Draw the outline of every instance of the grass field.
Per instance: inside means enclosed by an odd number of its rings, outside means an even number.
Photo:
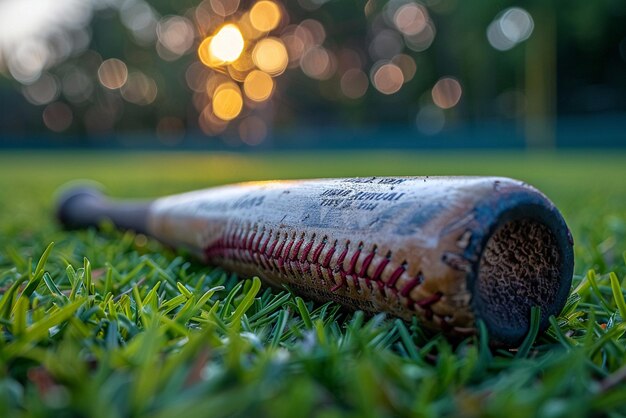
[[[239,155],[235,154],[85,153],[14,153],[0,155],[0,417],[78,416],[85,417],[317,416],[321,417],[444,416],[578,417],[592,415],[626,416],[626,324],[621,320],[626,314],[626,154],[597,152],[549,154],[469,153],[372,153]],[[257,281],[201,265],[184,254],[177,254],[144,237],[110,230],[62,232],[52,219],[54,190],[67,181],[83,177],[102,182],[112,195],[123,197],[152,197],[230,182],[257,179],[385,175],[445,175],[496,175],[520,178],[542,189],[562,211],[574,234],[576,259],[574,291],[562,315],[554,319],[547,333],[513,351],[490,350],[481,336],[453,347],[440,336],[424,333],[418,325],[380,316],[370,318],[340,310],[335,304],[319,305],[284,292],[268,290]]]

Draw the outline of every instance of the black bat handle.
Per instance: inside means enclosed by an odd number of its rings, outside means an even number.
[[[67,229],[75,229],[100,226],[103,221],[110,220],[117,228],[133,230],[140,233],[147,233],[147,220],[151,201],[112,201],[94,186],[75,186],[62,192],[57,200],[56,215],[60,223]]]

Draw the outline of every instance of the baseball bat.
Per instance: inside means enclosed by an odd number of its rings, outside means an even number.
[[[573,241],[563,217],[546,196],[526,183],[506,178],[482,177],[372,177],[360,178],[254,182],[218,187],[146,201],[111,201],[94,188],[80,187],[68,190],[59,198],[57,217],[68,229],[95,226],[107,218],[119,227],[147,234],[171,246],[187,248],[209,263],[246,276],[256,275],[272,286],[287,286],[296,293],[323,302],[331,300],[351,308],[374,313],[385,312],[407,320],[416,315],[422,325],[456,339],[474,333],[478,319],[484,321],[492,344],[514,346],[520,343],[529,330],[531,307],[541,308],[540,329],[547,329],[550,315],[558,315],[565,304],[571,284],[573,269]]]

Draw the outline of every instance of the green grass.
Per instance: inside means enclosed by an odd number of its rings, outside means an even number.
[[[43,416],[122,417],[316,416],[320,417],[443,416],[575,417],[592,415],[626,416],[626,333],[624,296],[626,269],[626,153],[505,154],[364,153],[267,155],[95,153],[0,153],[0,417]],[[53,191],[66,181],[85,177],[102,182],[113,195],[123,197],[151,197],[229,182],[256,179],[374,175],[439,175],[443,174],[503,175],[522,179],[540,188],[560,207],[574,234],[576,263],[573,293],[561,317],[553,318],[550,330],[534,339],[531,335],[518,350],[489,350],[484,333],[453,347],[440,336],[423,332],[418,323],[346,312],[333,303],[323,305],[263,287],[257,279],[243,278],[200,263],[142,236],[111,230],[62,232],[52,220]]]

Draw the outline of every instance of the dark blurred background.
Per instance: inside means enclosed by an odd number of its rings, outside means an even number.
[[[205,149],[355,148],[469,147],[540,148],[569,147],[626,147],[626,2],[622,0],[572,1],[549,0],[481,2],[453,0],[368,0],[241,1],[237,0],[0,0],[0,147],[118,147]]]

